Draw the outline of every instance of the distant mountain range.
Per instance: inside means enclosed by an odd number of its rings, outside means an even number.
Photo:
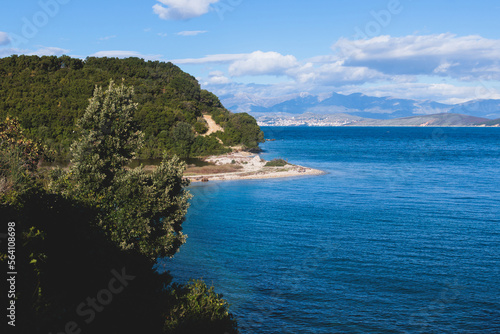
[[[461,114],[449,113],[442,113],[440,114],[408,117],[386,120],[368,119],[364,119],[358,122],[354,122],[348,125],[363,126],[457,126],[480,125],[486,125],[485,123],[490,121],[489,119]]]
[[[359,124],[374,125],[421,125],[427,123],[437,126],[470,125],[485,123],[492,125],[498,124],[500,117],[500,100],[475,100],[459,104],[445,104],[433,101],[423,101],[385,97],[374,97],[358,93],[349,95],[334,93],[329,97],[321,99],[317,96],[305,93],[281,97],[261,99],[251,95],[240,94],[236,96],[221,96],[223,103],[229,109],[235,111],[245,111],[249,113],[260,121],[264,120],[293,118],[303,114],[302,118],[319,121],[327,115],[335,115],[342,114],[340,118],[344,120],[352,116],[352,121]],[[436,116],[440,114],[448,114],[448,116]],[[370,120],[362,120],[358,118],[366,118]],[[390,120],[401,119],[397,121]]]
[[[475,100],[459,104],[446,104],[433,101],[422,101],[407,99],[401,99],[389,97],[375,97],[357,93],[349,95],[333,93],[330,97],[322,99],[313,95],[303,93],[301,94],[284,96],[284,97],[261,99],[254,96],[241,94],[237,96],[221,96],[223,104],[229,109],[235,111],[245,111],[255,116],[272,113],[301,114],[307,113],[322,114],[335,114],[342,113],[365,118],[378,119],[393,119],[397,118],[446,113],[460,114],[491,119],[500,118],[500,100]]]

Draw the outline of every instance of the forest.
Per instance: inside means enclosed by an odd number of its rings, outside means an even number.
[[[133,58],[122,59],[89,57],[83,60],[66,56],[13,56],[0,59],[0,120],[10,117],[18,119],[27,135],[38,140],[55,154],[56,160],[69,161],[69,146],[76,137],[75,128],[76,120],[82,116],[96,86],[106,86],[112,81],[134,87],[134,102],[138,104],[134,118],[145,137],[144,145],[139,153],[140,158],[161,158],[164,152],[177,155],[182,158],[203,156],[228,152],[230,146],[238,146],[250,150],[258,148],[259,143],[263,142],[263,134],[253,117],[244,113],[235,114],[225,109],[217,97],[212,93],[202,89],[196,79],[171,63]],[[208,127],[202,115],[210,115],[225,131],[204,136]]]

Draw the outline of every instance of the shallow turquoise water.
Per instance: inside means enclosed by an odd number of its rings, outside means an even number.
[[[262,145],[264,159],[283,157],[293,163],[321,169],[329,173],[321,176],[281,179],[215,182],[189,187],[195,196],[183,230],[190,238],[173,260],[163,260],[159,263],[180,281],[201,277],[216,287],[232,305],[231,310],[238,318],[243,333],[500,333],[500,128],[263,128],[266,137],[277,139]]]

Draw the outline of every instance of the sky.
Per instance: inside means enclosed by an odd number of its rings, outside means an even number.
[[[0,14],[0,58],[14,54],[70,56],[84,59],[89,56],[138,57],[148,60],[170,61],[197,78],[203,87],[222,97],[233,96],[268,100],[300,94],[311,94],[326,98],[333,92],[344,94],[359,93],[374,96],[386,96],[453,103],[479,99],[500,99],[500,3],[494,0],[456,1],[434,0],[145,0],[43,0],[37,1],[18,0],[2,2]]]

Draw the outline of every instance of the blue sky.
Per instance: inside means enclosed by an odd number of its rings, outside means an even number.
[[[20,0],[3,2],[0,17],[0,58],[13,54],[66,55],[83,58],[89,56],[138,57],[155,60],[171,61],[199,79],[203,87],[223,97],[234,96],[249,99],[273,99],[307,93],[326,97],[333,92],[348,93],[360,92],[368,95],[437,100],[441,102],[456,103],[475,99],[500,98],[500,2],[487,0],[470,1],[418,0],[311,0],[307,1],[283,0],[128,0],[115,1],[47,0],[33,1]]]

